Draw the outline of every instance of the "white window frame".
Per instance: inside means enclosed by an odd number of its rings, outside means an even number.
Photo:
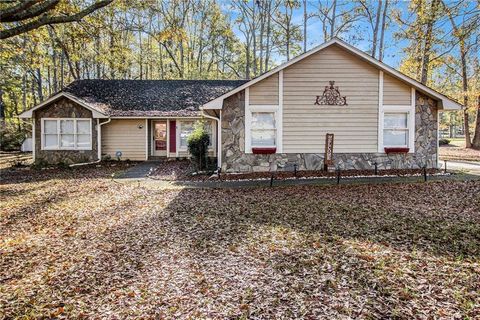
[[[93,141],[92,118],[41,118],[41,149],[44,150],[92,150],[93,146]],[[60,122],[63,120],[68,120],[74,122],[74,147],[62,147],[60,143],[60,139],[61,135],[60,130]],[[84,121],[88,121],[90,128],[90,147],[77,147],[77,120]],[[45,121],[57,121],[57,147],[45,147],[45,129]]]
[[[177,120],[176,131],[176,136],[177,148],[175,148],[179,151],[187,151],[189,147],[185,146],[181,146],[180,136],[182,129],[182,125],[187,122],[193,122],[195,126],[198,121],[203,121],[200,119],[188,119],[183,120]],[[210,122],[211,124],[212,133],[211,134],[212,138],[208,147],[209,152],[212,148],[213,150],[216,145],[216,134],[215,121],[213,121],[207,120],[209,121],[203,120],[206,122]]]
[[[263,148],[277,148],[278,152],[279,138],[279,122],[280,124],[279,111],[280,109],[278,105],[248,105],[245,116],[245,124],[246,128],[245,135],[246,153],[252,153],[252,148],[256,147]],[[275,129],[276,134],[275,135],[275,145],[269,146],[261,145],[263,146],[255,146],[251,144],[252,130],[252,114],[257,112],[270,113],[274,113]]]
[[[385,105],[381,107],[379,115],[379,148],[378,152],[385,153],[384,147],[404,147],[409,148],[409,153],[414,153],[415,143],[415,106],[403,106]],[[385,146],[384,143],[384,117],[385,113],[406,113],[407,115],[408,144],[409,145],[403,146]]]

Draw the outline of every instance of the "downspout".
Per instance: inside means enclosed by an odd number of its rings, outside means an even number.
[[[221,123],[220,118],[214,117],[207,114],[202,110],[201,109],[202,116],[216,121],[217,123],[217,167],[220,168],[222,167],[221,138]]]
[[[103,122],[98,122],[100,121],[97,117],[97,138],[98,160],[92,162],[78,163],[69,165],[69,167],[73,167],[87,165],[99,163],[101,160],[101,126],[110,122],[111,122],[112,119],[110,117],[107,121]]]

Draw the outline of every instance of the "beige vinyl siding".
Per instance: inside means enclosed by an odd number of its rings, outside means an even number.
[[[250,98],[250,105],[278,105],[278,73],[277,73],[251,86],[249,90]]]
[[[384,93],[383,102],[384,105],[411,105],[411,87],[399,80],[389,75],[384,74],[384,80],[383,89]]]
[[[376,68],[347,52],[337,46],[331,46],[312,55],[284,69],[283,140],[283,153],[323,153],[325,146],[325,134],[334,133],[334,153],[343,153],[377,152],[378,120],[378,98],[379,72]],[[342,96],[346,96],[348,105],[344,106],[314,105],[317,95],[321,96],[329,81],[334,81]]]
[[[120,120],[113,120],[109,123],[102,126],[101,135],[102,133],[102,154],[107,154],[114,158],[117,151],[121,151],[123,160],[129,159],[132,160],[146,160],[146,134],[145,119],[122,119]],[[139,124],[143,126],[141,129],[138,128]]]

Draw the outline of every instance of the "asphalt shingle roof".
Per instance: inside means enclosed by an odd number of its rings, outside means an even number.
[[[190,116],[197,115],[200,106],[247,82],[247,80],[76,80],[62,90],[74,96],[101,112],[113,116]]]

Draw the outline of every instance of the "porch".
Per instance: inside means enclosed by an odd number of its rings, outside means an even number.
[[[161,118],[111,119],[111,121],[101,126],[102,153],[102,157],[107,157],[115,159],[141,161],[148,160],[163,160],[169,158],[189,158],[187,143],[188,137],[194,129],[196,122],[203,118],[197,117],[185,117],[183,118]],[[210,134],[210,138],[209,157],[217,157],[216,142],[216,121],[209,119],[203,119]]]

